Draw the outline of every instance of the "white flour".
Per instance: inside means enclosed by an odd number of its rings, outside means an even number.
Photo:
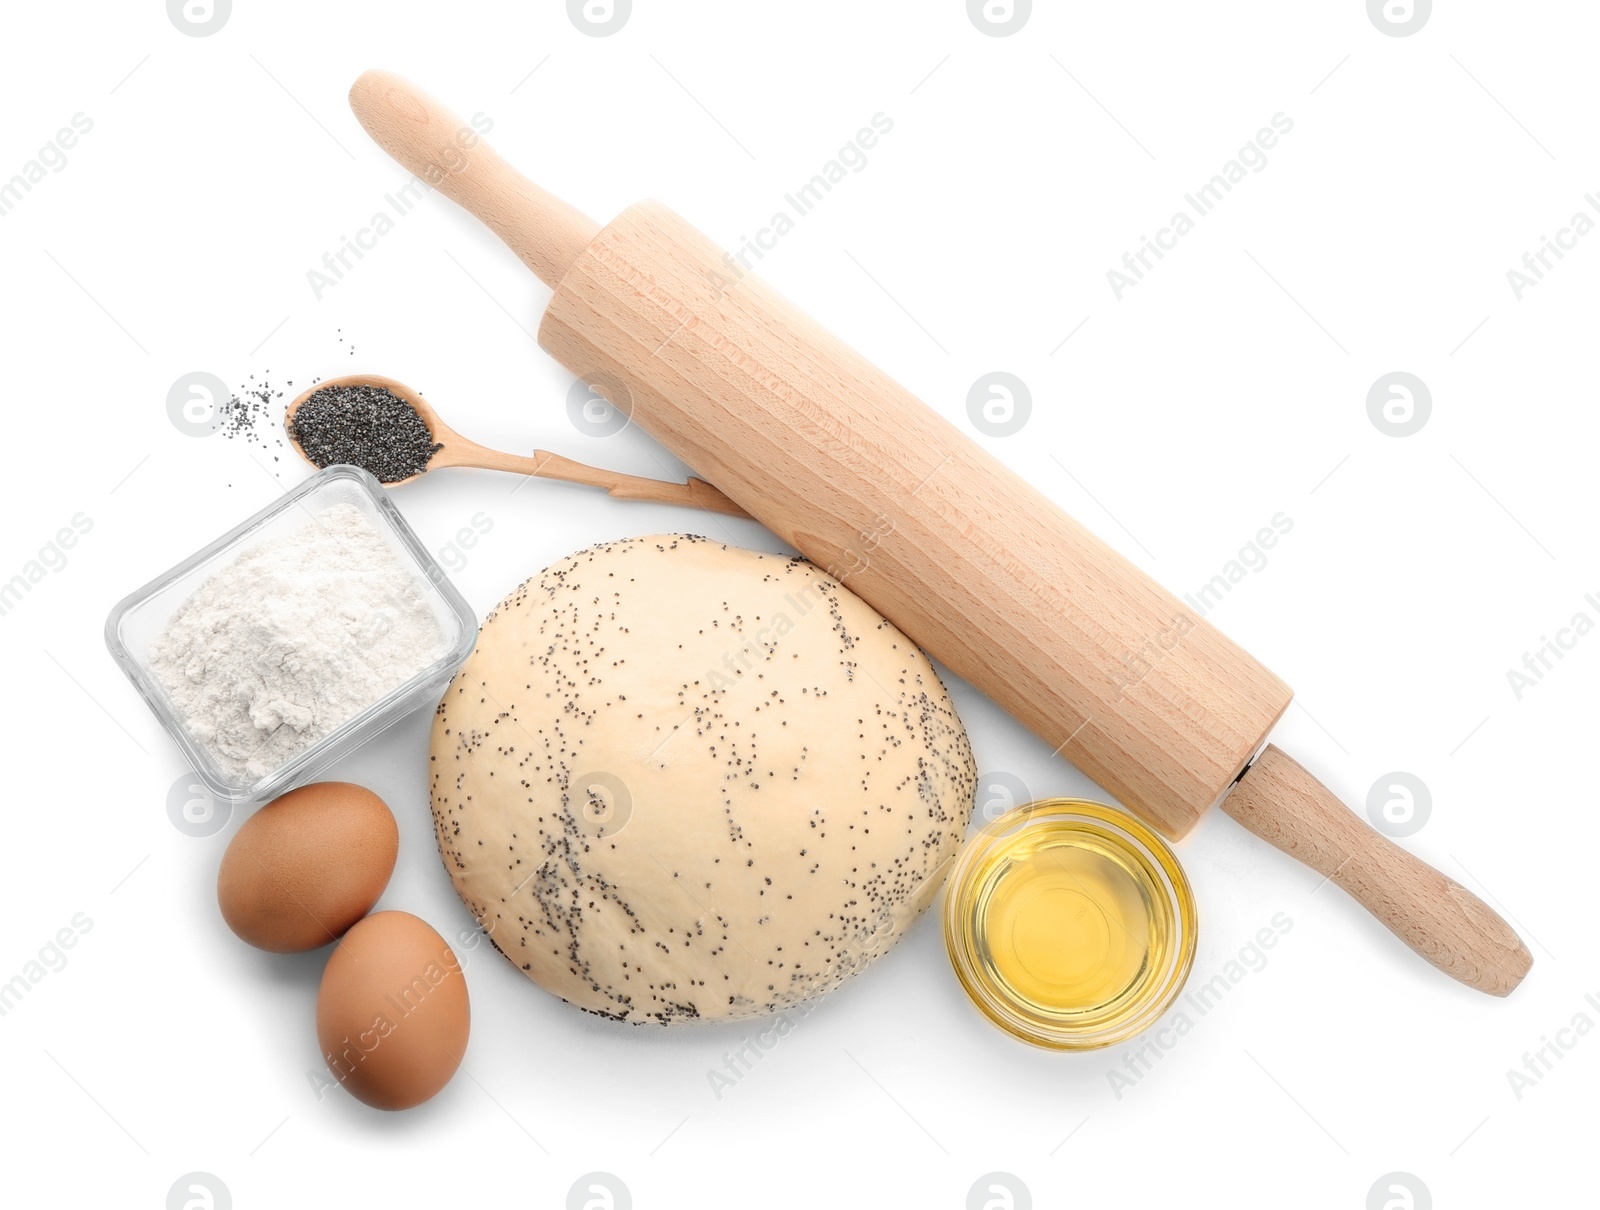
[[[392,552],[370,518],[354,505],[340,504],[319,513],[298,530],[254,545],[209,578],[179,609],[150,648],[150,664],[190,733],[233,778],[253,781],[276,768],[446,654],[446,639],[412,569]]]

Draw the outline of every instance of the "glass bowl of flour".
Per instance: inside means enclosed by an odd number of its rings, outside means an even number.
[[[475,644],[478,619],[410,528],[376,479],[359,468],[333,465],[122,601],[107,618],[106,639],[110,651],[214,796],[239,804],[266,801],[310,780],[323,769],[419,706],[433,704]]]

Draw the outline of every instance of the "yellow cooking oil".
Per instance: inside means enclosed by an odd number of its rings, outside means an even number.
[[[956,971],[977,1005],[1007,1032],[1041,1045],[1073,1050],[1104,1046],[1132,1035],[1156,1019],[1178,992],[1192,962],[1195,934],[1192,892],[1168,845],[1138,820],[1114,808],[1081,800],[1046,800],[1004,815],[972,839],[953,872],[946,912],[947,939]]]

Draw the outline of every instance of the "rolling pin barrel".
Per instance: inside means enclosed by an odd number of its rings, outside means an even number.
[[[1477,988],[1502,995],[1517,984],[1532,960],[1511,929],[1475,897],[1380,837],[1276,748],[1249,766],[1292,696],[1281,680],[916,398],[658,202],[636,204],[603,229],[515,172],[444,108],[397,76],[369,71],[351,90],[356,115],[385,151],[487,223],[555,292],[539,329],[540,344],[573,373],[604,386],[643,429],[767,527],[870,603],[928,652],[993,699],[1130,808],[1176,838],[1219,801],[1251,830],[1339,883],[1438,968]]]
[[[716,245],[659,202],[632,206],[599,233],[558,285],[538,332],[540,344],[575,375],[624,388],[634,421],[765,525],[870,603],[945,665],[991,697],[1119,799],[1175,837],[1184,834],[1233,784],[1291,699],[1282,681],[876,367],[757,278],[746,275]]]

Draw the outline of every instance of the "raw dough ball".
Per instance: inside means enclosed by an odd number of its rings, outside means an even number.
[[[779,1010],[831,990],[887,949],[933,897],[966,829],[976,773],[964,728],[927,657],[871,607],[803,559],[760,554],[694,537],[659,536],[611,543],[578,552],[525,583],[486,619],[475,652],[449,687],[436,713],[431,754],[432,803],[440,850],[460,896],[501,951],[542,987],[588,1011],[631,1022],[738,1018]]]

